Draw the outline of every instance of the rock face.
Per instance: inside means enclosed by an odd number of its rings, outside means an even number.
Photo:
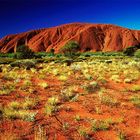
[[[37,30],[35,30],[23,33],[12,35],[8,35],[1,39],[0,42],[0,52],[6,53],[9,52],[14,52],[16,49],[16,47],[25,44],[29,46],[33,51],[37,52],[44,51],[48,51],[52,48],[54,48],[55,52],[59,52],[60,48],[64,46],[68,41],[74,40],[78,42],[80,46],[80,50],[81,52],[88,51],[105,51],[103,52],[110,51],[121,51],[125,48],[129,47],[130,46],[138,45],[140,42],[140,31],[132,30],[114,25],[106,24],[95,24],[77,23],[73,23],[71,24],[67,24],[55,27]]]

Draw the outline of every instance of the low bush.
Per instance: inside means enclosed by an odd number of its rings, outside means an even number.
[[[138,49],[134,54],[135,57],[140,58],[140,49]]]
[[[0,57],[5,58],[15,58],[15,53],[0,53]]]
[[[133,56],[135,52],[139,49],[140,49],[140,45],[134,45],[136,46],[131,46],[126,48],[126,49],[123,50],[124,55],[131,56]],[[136,54],[137,54],[137,53],[136,52]]]
[[[17,60],[14,60],[16,59],[11,58],[0,58],[0,64],[9,64]]]
[[[18,60],[9,64],[13,67],[16,67],[28,69],[34,68],[36,64],[36,62],[32,60]]]
[[[40,58],[47,57],[51,57],[55,55],[51,52],[36,52],[38,53],[34,53],[35,58]]]

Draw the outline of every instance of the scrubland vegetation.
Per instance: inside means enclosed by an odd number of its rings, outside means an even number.
[[[52,49],[50,53],[36,53],[32,59],[20,59],[5,57],[7,58],[1,58],[0,71],[0,139],[9,140],[21,139],[40,140],[54,139],[59,140],[67,139],[80,140],[86,139],[97,140],[101,139],[106,140],[136,140],[140,139],[140,58],[124,56],[122,53],[88,53],[78,54],[73,58],[71,53],[70,57],[60,54],[54,54]]]

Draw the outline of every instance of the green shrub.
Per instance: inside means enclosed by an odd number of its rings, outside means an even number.
[[[10,58],[15,58],[15,53],[7,53],[7,57]]]
[[[0,53],[0,57],[4,58],[8,57],[9,58],[15,58],[15,53]]]
[[[51,56],[55,56],[54,55],[55,50],[52,48],[51,48],[49,53],[50,53]]]
[[[34,54],[35,58],[39,58],[46,57],[47,56],[47,52],[38,52]]]
[[[35,58],[40,58],[47,57],[51,58],[50,57],[54,56],[54,53],[51,49],[50,52],[38,52],[34,54]]]
[[[18,60],[9,64],[13,67],[16,67],[29,69],[35,67],[36,62],[32,60]]]
[[[0,57],[6,57],[6,53],[0,53]]]

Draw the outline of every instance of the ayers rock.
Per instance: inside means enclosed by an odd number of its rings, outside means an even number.
[[[130,46],[138,45],[140,42],[140,31],[128,29],[114,25],[108,24],[97,24],[77,23],[70,23],[72,24],[67,24],[50,28],[35,30],[30,31],[22,33],[12,35],[8,35],[1,39],[0,42],[0,52],[6,53],[9,52],[14,52],[16,49],[16,47],[25,44],[29,46],[33,51],[37,52],[44,51],[48,51],[52,48],[54,48],[55,52],[59,52],[59,49],[65,45],[68,41],[74,40],[78,42],[80,46],[80,50],[81,52],[88,51],[121,51],[125,48],[129,47]]]

